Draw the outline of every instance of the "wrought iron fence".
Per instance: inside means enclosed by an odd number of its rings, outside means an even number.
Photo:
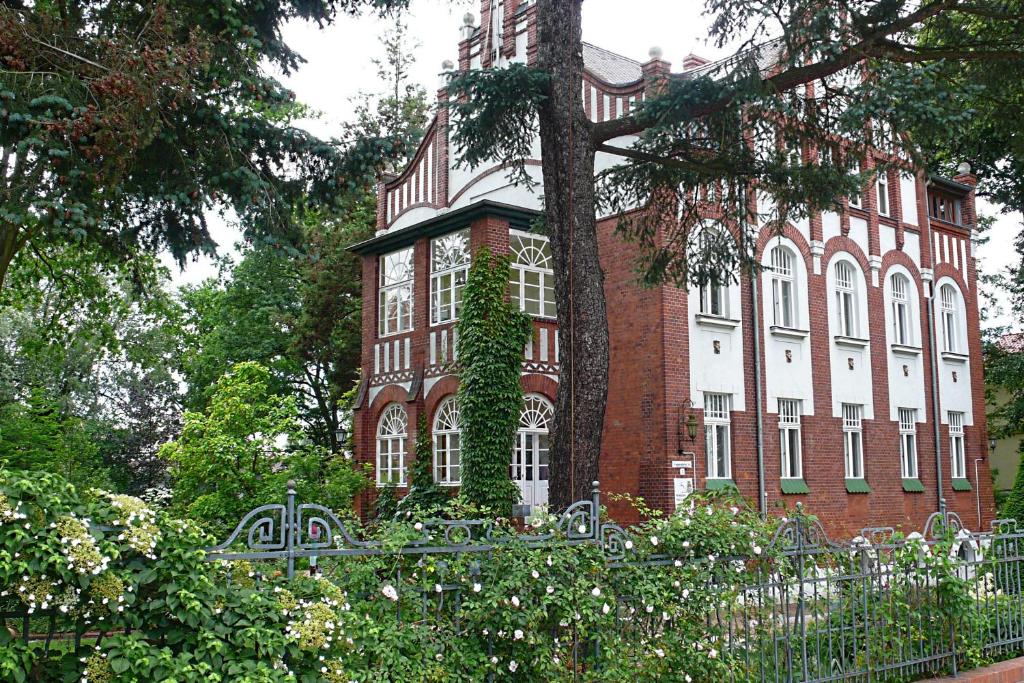
[[[947,671],[954,674],[969,649],[987,659],[1004,658],[1024,651],[1024,601],[1022,537],[1012,520],[997,520],[987,532],[969,532],[955,513],[932,514],[921,532],[902,536],[890,528],[865,528],[859,537],[841,543],[830,539],[818,520],[798,512],[779,526],[768,550],[775,560],[767,564],[745,556],[715,558],[706,589],[730,597],[708,619],[707,627],[722,635],[723,646],[737,663],[732,680],[824,682],[830,681],[915,680]],[[315,566],[333,558],[343,570],[345,557],[376,555],[478,555],[485,558],[510,539],[510,532],[488,520],[436,520],[422,526],[421,536],[398,548],[359,538],[335,513],[321,505],[297,502],[291,486],[285,504],[261,506],[245,516],[225,542],[207,551],[209,561],[251,560],[260,563],[285,561],[288,578],[294,576],[298,560]],[[601,496],[595,481],[591,500],[577,502],[560,517],[556,532],[517,536],[517,541],[538,549],[555,544],[594,544],[601,548],[610,569],[622,571],[650,566],[684,566],[695,561],[666,555],[634,558],[631,533],[601,516]],[[635,618],[634,600],[621,593],[617,612],[623,629],[650,630]],[[464,585],[440,580],[448,607],[458,610]],[[428,619],[437,606],[436,596],[423,593],[417,618]],[[969,604],[953,604],[948,583],[955,579],[970,597]],[[584,666],[590,649],[599,643],[575,643],[572,657]],[[479,562],[471,565],[481,582]],[[755,569],[733,573],[739,565]],[[672,628],[671,622],[653,628]]]
[[[423,590],[417,602],[396,601],[397,620],[459,619],[466,583],[455,579],[456,567],[467,568],[474,581],[488,582],[488,571],[501,571],[489,563],[504,544],[514,542],[534,549],[587,544],[600,550],[610,572],[621,577],[615,614],[620,632],[641,641],[662,630],[680,627],[676,622],[644,618],[637,597],[629,594],[630,577],[656,566],[682,575],[695,564],[704,564],[703,593],[720,598],[703,619],[733,663],[732,680],[817,682],[909,680],[957,670],[963,660],[1001,659],[1024,651],[1024,601],[1022,535],[1012,520],[997,520],[987,532],[969,532],[954,513],[932,514],[921,532],[902,537],[889,528],[868,528],[851,541],[833,542],[815,519],[798,512],[778,527],[764,557],[736,556],[699,560],[663,555],[637,556],[638,538],[601,515],[601,495],[595,482],[591,499],[575,503],[559,519],[555,531],[519,535],[489,520],[438,520],[423,524],[418,537],[398,547],[363,537],[332,510],[317,504],[299,502],[291,485],[284,503],[258,507],[246,514],[224,542],[206,550],[208,562],[249,561],[263,573],[279,568],[288,579],[312,565],[343,578],[346,565],[361,557],[395,555],[434,563],[439,591]],[[0,622],[26,640],[46,640],[46,647],[75,647],[103,636],[65,622],[53,609],[32,614],[0,610]],[[580,638],[571,626],[565,631],[575,672],[599,662],[601,642]],[[403,585],[400,567],[394,585]],[[416,615],[402,612],[414,603]]]

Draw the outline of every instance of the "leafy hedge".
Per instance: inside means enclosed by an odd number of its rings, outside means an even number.
[[[416,555],[396,553],[320,561],[321,574],[285,580],[279,566],[206,562],[201,548],[214,542],[192,522],[175,520],[133,498],[96,491],[81,493],[51,473],[0,471],[0,611],[29,611],[32,632],[45,634],[51,614],[61,631],[85,630],[82,647],[76,650],[72,640],[24,642],[0,628],[0,681],[151,681],[476,683],[492,676],[494,681],[683,682],[771,678],[786,673],[757,667],[802,665],[778,659],[779,637],[798,638],[776,612],[779,591],[803,591],[786,559],[772,550],[773,526],[727,496],[694,496],[689,507],[671,516],[654,516],[619,541],[630,562],[611,563],[601,548],[589,543],[532,548],[512,528],[498,527],[506,540],[487,553]],[[961,664],[981,664],[999,626],[1020,610],[1020,597],[1006,570],[974,580],[961,576],[948,546],[909,545],[893,557],[892,583],[842,580],[858,573],[859,553],[842,551],[803,567],[804,575],[818,576],[812,611],[831,601],[837,608],[809,624],[807,656],[818,657],[835,630],[853,626],[859,634],[870,619],[872,637],[844,654],[850,663],[892,661],[919,646],[923,637],[940,649],[947,634],[956,633]],[[388,549],[397,550],[434,532],[414,515],[380,523],[374,534]],[[530,520],[538,532],[553,530],[555,517]],[[833,661],[807,661],[811,670],[831,669]],[[655,555],[666,559],[640,565]]]

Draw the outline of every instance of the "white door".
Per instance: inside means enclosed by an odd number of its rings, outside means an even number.
[[[549,430],[553,412],[552,406],[543,396],[532,394],[526,396],[519,429],[517,434],[510,471],[510,477],[519,487],[522,495],[521,504],[530,508],[540,505],[546,505],[548,501],[549,459]]]

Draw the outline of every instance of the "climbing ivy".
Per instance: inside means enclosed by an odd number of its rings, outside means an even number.
[[[409,492],[398,504],[398,513],[410,512],[410,517],[432,517],[437,515],[449,501],[450,497],[447,490],[436,483],[433,474],[432,440],[425,412],[419,417],[414,448],[415,457],[410,471],[411,485]]]
[[[458,397],[462,427],[462,497],[468,502],[502,516],[510,516],[512,504],[518,500],[518,488],[509,480],[508,467],[523,400],[520,381],[522,353],[531,332],[530,320],[506,299],[510,272],[508,259],[496,256],[485,246],[475,254],[463,293],[463,306],[457,326],[457,349],[460,364]]]

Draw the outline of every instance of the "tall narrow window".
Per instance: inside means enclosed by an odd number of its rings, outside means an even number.
[[[707,479],[731,479],[731,426],[730,421],[731,395],[721,394],[705,393],[704,404],[705,441],[706,446],[707,474]]]
[[[862,208],[862,197],[860,192],[857,192],[849,196],[849,206],[858,209]],[[861,170],[859,160],[853,160],[850,169],[851,174],[859,174]]]
[[[510,232],[510,247],[513,257],[511,287],[511,297],[518,305],[521,311],[533,316],[554,318],[556,314],[553,290],[553,266],[549,242],[547,238],[518,232]]]
[[[912,345],[914,341],[911,324],[912,318],[910,304],[908,279],[902,274],[896,273],[890,277],[893,321],[893,342],[902,345]]]
[[[437,483],[444,485],[458,485],[461,481],[460,453],[461,429],[458,405],[454,397],[448,397],[440,405],[435,416],[433,431],[434,478]]]
[[[470,261],[469,246],[469,229],[464,229],[431,240],[431,324],[439,324],[453,321],[457,319],[462,303],[462,291],[466,283]]]
[[[403,332],[413,329],[413,248],[409,247],[380,257],[379,266],[379,327],[380,337]]]
[[[889,216],[890,212],[889,199],[889,185],[887,172],[884,170],[879,170],[877,177],[877,193],[878,211],[880,215]]]
[[[700,287],[700,313],[706,315],[722,317],[728,317],[728,289],[726,285],[713,282],[708,282]]]
[[[857,299],[857,293],[853,268],[848,262],[838,261],[835,266],[837,312],[839,335],[851,337],[858,337]]]
[[[789,479],[802,479],[801,423],[801,401],[789,399],[778,399],[781,460],[781,477]]]
[[[854,404],[842,404],[845,469],[845,475],[847,479],[864,479],[864,472],[863,439],[862,430],[862,406]]]
[[[901,476],[905,479],[918,479],[918,468],[916,434],[916,409],[898,408],[899,424],[901,471]]]
[[[954,479],[966,479],[966,459],[963,424],[964,414],[960,412],[949,411],[948,416],[951,459],[951,477]]]
[[[377,438],[377,485],[406,485],[406,468],[405,464],[407,433],[407,414],[403,407],[397,404],[391,404],[383,411],[378,425]]]
[[[797,326],[796,312],[794,266],[792,253],[784,247],[778,246],[772,249],[770,258],[771,268],[771,285],[773,300],[773,313],[774,325],[782,327],[792,328]]]
[[[957,353],[961,352],[959,329],[959,320],[958,299],[956,291],[952,285],[946,284],[940,288],[941,321],[943,337],[943,351]]]

